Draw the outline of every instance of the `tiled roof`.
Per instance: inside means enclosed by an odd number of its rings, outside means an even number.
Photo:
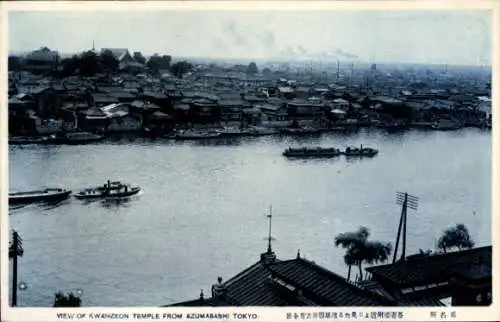
[[[365,269],[372,274],[375,279],[381,282],[386,282],[397,285],[402,288],[436,283],[447,282],[451,275],[459,269],[472,267],[474,263],[486,264],[491,266],[491,260],[492,250],[491,246],[487,246],[473,249],[417,258],[398,263],[371,267]]]
[[[257,262],[245,270],[229,280],[225,284],[227,291],[225,298],[231,302],[241,306],[281,306],[292,305],[276,293],[269,289],[266,282],[270,272],[261,262]]]
[[[303,259],[299,258],[293,260],[285,261],[274,264],[269,267],[271,272],[285,281],[301,290],[306,298],[309,298],[320,305],[339,306],[379,306],[392,304],[388,300],[361,289],[347,282],[344,278],[313,263]]]
[[[298,258],[293,260],[283,261],[276,260],[268,265],[261,261],[254,264],[232,278],[222,283],[225,291],[221,302],[221,297],[202,300],[197,300],[173,304],[172,306],[373,306],[396,305],[396,303],[376,294],[359,288],[349,283],[342,277],[306,260]]]

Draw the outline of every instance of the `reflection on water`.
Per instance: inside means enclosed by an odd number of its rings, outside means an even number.
[[[418,211],[408,213],[407,254],[433,248],[442,231],[460,221],[467,226],[478,246],[490,244],[491,140],[490,132],[472,129],[452,132],[417,131],[392,133],[371,129],[364,129],[354,133],[334,133],[313,137],[280,135],[257,137],[241,137],[196,141],[151,140],[142,138],[77,146],[51,146],[9,147],[10,190],[26,190],[42,186],[63,186],[73,190],[98,185],[109,178],[137,185],[147,192],[124,200],[99,200],[91,202],[70,198],[57,205],[35,204],[9,209],[10,226],[19,230],[24,240],[24,257],[20,260],[19,278],[31,286],[19,295],[19,305],[24,306],[51,306],[56,291],[80,288],[85,290],[83,306],[111,306],[162,305],[197,297],[201,287],[207,292],[217,276],[228,278],[257,261],[260,253],[266,250],[267,221],[264,215],[273,204],[273,234],[276,238],[274,249],[280,259],[294,258],[298,248],[305,257],[343,276],[347,271],[342,258],[344,252],[332,244],[335,234],[353,230],[362,225],[369,227],[372,239],[394,243],[401,209],[395,202],[395,191],[406,191],[420,198]],[[289,159],[281,154],[289,146],[316,146],[341,148],[361,145],[378,149],[380,153],[373,158]]]
[[[103,206],[107,208],[127,207],[128,207],[131,200],[131,198],[108,198],[110,199],[105,199],[101,200],[102,207]]]

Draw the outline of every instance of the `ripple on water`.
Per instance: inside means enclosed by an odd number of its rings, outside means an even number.
[[[274,248],[280,258],[294,258],[299,248],[302,255],[342,275],[346,273],[342,258],[343,250],[333,246],[334,235],[365,225],[370,229],[373,238],[394,243],[400,212],[395,200],[395,191],[407,191],[419,197],[419,210],[408,214],[408,253],[433,247],[442,230],[460,221],[467,225],[478,245],[490,244],[491,136],[475,129],[455,132],[412,132],[389,135],[379,131],[362,131],[351,134],[334,134],[308,138],[271,137],[245,138],[223,142],[179,142],[135,140],[119,140],[113,143],[78,146],[32,146],[28,148],[9,147],[10,189],[25,190],[53,184],[76,189],[103,183],[108,178],[138,184],[144,192],[123,203],[101,202],[86,203],[72,198],[55,207],[33,205],[10,210],[10,226],[19,230],[24,239],[25,254],[19,264],[19,278],[30,286],[19,297],[22,306],[52,306],[54,292],[82,288],[85,304],[102,306],[161,305],[197,297],[202,287],[208,295],[210,286],[219,275],[228,278],[255,262],[266,248],[267,222],[265,215],[272,203]],[[362,144],[380,149],[380,154],[372,159],[348,159],[342,157],[325,160],[288,160],[280,154],[287,146],[308,145],[340,147]]]

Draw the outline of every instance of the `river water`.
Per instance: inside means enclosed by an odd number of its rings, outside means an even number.
[[[452,132],[434,132],[416,131],[393,133],[367,129],[352,134],[325,134],[314,137],[283,137],[279,136],[180,142],[124,138],[115,141],[81,146],[9,146],[10,190],[22,190],[48,186],[65,186],[74,190],[102,184],[109,178],[139,185],[144,191],[125,202],[88,202],[70,199],[58,205],[32,205],[10,211],[10,227],[18,230],[24,240],[25,255],[19,260],[19,281],[26,284],[28,289],[18,292],[18,306],[52,306],[55,291],[83,290],[83,306],[157,306],[197,298],[202,288],[207,295],[218,275],[227,279],[259,260],[259,253],[266,251],[267,215],[271,203],[273,211],[273,248],[280,259],[294,258],[299,248],[302,256],[344,276],[347,271],[342,258],[343,250],[335,247],[333,241],[336,234],[357,229],[362,224],[370,229],[372,239],[394,243],[401,209],[396,203],[396,191],[405,191],[419,198],[418,211],[408,210],[407,254],[423,249],[435,249],[436,242],[443,230],[457,223],[465,223],[478,246],[489,245],[491,241],[491,132],[469,128]],[[379,148],[379,154],[371,159],[347,159],[342,156],[334,159],[288,160],[280,154],[286,147],[305,145],[344,147],[351,144]]]

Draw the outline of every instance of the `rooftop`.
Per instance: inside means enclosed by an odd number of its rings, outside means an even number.
[[[402,288],[436,283],[447,282],[453,273],[468,267],[472,269],[475,263],[480,263],[484,265],[489,265],[491,273],[491,260],[492,250],[491,246],[486,246],[467,250],[448,253],[419,257],[415,257],[409,260],[392,264],[370,267],[365,270],[369,272],[379,281],[397,285]]]
[[[257,262],[230,279],[220,284],[225,291],[222,296],[177,303],[169,306],[322,306],[388,306],[397,304],[383,297],[360,288],[347,282],[344,278],[313,263],[297,256],[296,259],[281,261],[277,259],[269,263],[263,260]]]

